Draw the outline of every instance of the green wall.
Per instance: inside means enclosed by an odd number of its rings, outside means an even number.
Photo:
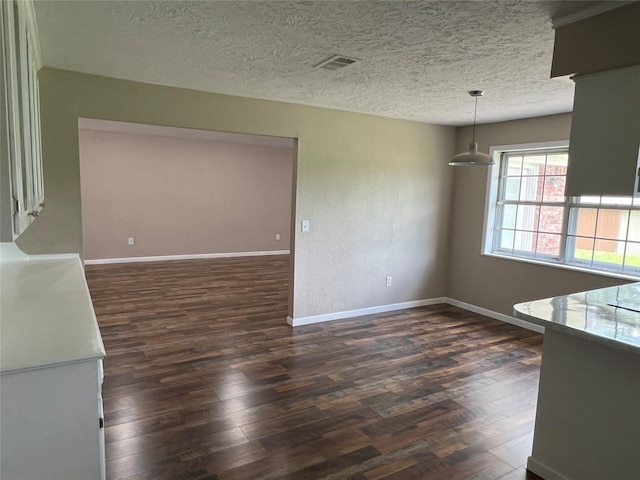
[[[18,240],[18,245],[28,253],[82,252],[82,234],[77,120],[82,117],[180,127],[298,138],[298,160],[296,168],[293,249],[295,270],[290,315],[298,318],[444,296],[446,292],[448,248],[447,237],[453,172],[446,164],[453,151],[456,129],[419,123],[285,103],[228,96],[139,83],[46,68],[39,71],[46,208],[39,218]],[[298,227],[302,218],[310,221],[311,231],[303,234]],[[386,275],[393,275],[393,286],[384,287]]]

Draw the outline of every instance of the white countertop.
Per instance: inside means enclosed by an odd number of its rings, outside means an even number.
[[[86,282],[80,258],[76,255],[14,256],[3,248],[0,264],[0,372],[4,374],[47,366],[72,363],[94,358],[104,358],[105,352]]]
[[[640,355],[640,282],[625,285],[605,288],[516,304],[513,309],[516,317],[545,327],[561,331],[591,341]]]

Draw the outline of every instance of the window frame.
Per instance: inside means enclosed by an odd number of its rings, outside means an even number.
[[[507,151],[501,152],[498,173],[497,198],[495,202],[496,208],[496,214],[494,218],[494,225],[492,243],[492,252],[511,256],[538,259],[545,262],[557,262],[561,260],[564,243],[565,217],[567,210],[567,201],[565,196],[561,201],[545,201],[544,196],[537,200],[513,200],[507,199],[504,190],[506,190],[505,179],[509,177],[505,161],[508,155],[515,157],[523,157],[542,153],[546,156],[555,152],[568,154],[565,148],[542,149]],[[535,230],[527,230],[519,227],[517,222],[520,217],[520,206],[538,208],[542,211],[543,207],[562,209],[562,215],[559,232],[542,231],[540,225],[541,214],[538,213]],[[535,235],[539,241],[541,235],[549,234],[553,235],[554,233],[560,237],[560,244],[557,256],[538,252],[537,245],[535,251],[517,250],[515,246],[515,239],[519,235]],[[516,223],[513,230],[514,244],[511,249],[500,247],[499,232],[505,232],[504,226],[495,224],[504,222],[505,214],[505,207],[510,205],[516,207]],[[534,186],[540,177],[545,179],[545,190],[546,186],[546,179],[555,176],[544,173],[540,175],[529,175],[524,171],[524,162],[520,174],[510,178],[518,178],[520,186],[517,197],[522,197],[522,186],[525,180],[529,187]],[[497,214],[499,210],[503,210],[501,214]]]
[[[597,226],[592,237],[578,235],[578,232],[569,232],[567,227],[565,245],[575,241],[579,238],[593,238],[594,244],[599,241],[618,242],[624,242],[623,260],[627,258],[627,252],[630,245],[640,246],[640,242],[629,240],[629,228],[631,224],[631,212],[640,212],[640,202],[637,196],[629,197],[620,197],[631,199],[631,203],[602,203],[601,198],[598,203],[585,201],[581,201],[576,197],[568,197],[568,202],[566,214],[568,224],[577,222],[576,214],[572,214],[572,209],[577,210],[581,208],[592,209],[597,210],[595,226],[599,224],[598,218],[603,211],[623,211],[627,212],[626,226],[626,233],[624,239],[602,236],[598,236]],[[583,262],[575,258],[569,259],[564,255],[564,263],[570,265],[575,265],[596,271],[604,271],[628,276],[635,279],[640,278],[640,266],[636,267],[623,263],[619,269],[614,267],[609,263],[598,261],[594,258],[587,262]],[[616,198],[609,196],[594,196],[595,197]]]
[[[495,227],[499,182],[501,163],[501,157],[504,152],[523,151],[531,152],[555,149],[568,148],[569,143],[568,139],[563,141],[545,142],[492,146],[489,153],[495,163],[488,167],[486,192],[485,197],[485,209],[483,225],[482,246],[481,253],[487,255],[499,256],[504,258],[525,259],[523,257],[501,253],[493,252],[493,242]],[[546,261],[542,262],[534,256],[529,258],[545,264],[551,263]]]
[[[617,207],[609,204],[597,204],[580,202],[578,197],[565,197],[563,204],[563,216],[560,246],[558,258],[537,256],[533,252],[530,256],[524,252],[522,255],[494,248],[499,204],[498,198],[500,177],[502,168],[502,155],[506,152],[521,152],[534,153],[538,151],[545,151],[563,149],[568,150],[569,140],[494,146],[490,148],[490,154],[495,163],[488,168],[485,198],[485,205],[481,251],[482,255],[559,268],[606,276],[633,280],[637,281],[640,276],[640,266],[636,269],[622,266],[619,270],[605,263],[598,264],[595,260],[585,263],[567,258],[567,246],[571,237],[576,238],[578,232],[569,232],[572,209],[583,207],[601,209],[640,210],[640,202],[634,200],[628,205],[621,205]],[[594,231],[594,242],[599,238]],[[515,202],[519,204],[528,202]],[[620,241],[629,242],[625,239]]]

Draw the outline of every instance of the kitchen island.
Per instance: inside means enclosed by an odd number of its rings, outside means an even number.
[[[547,480],[634,480],[640,478],[640,282],[521,303],[514,306],[514,313],[517,318],[545,327],[539,390],[532,454],[528,460],[527,469]]]

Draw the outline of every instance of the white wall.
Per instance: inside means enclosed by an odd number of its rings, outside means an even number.
[[[80,129],[79,136],[84,260],[175,255],[215,254],[290,250],[291,200],[294,153],[292,140],[289,148],[201,139]],[[134,246],[128,245],[128,237],[134,238]]]

